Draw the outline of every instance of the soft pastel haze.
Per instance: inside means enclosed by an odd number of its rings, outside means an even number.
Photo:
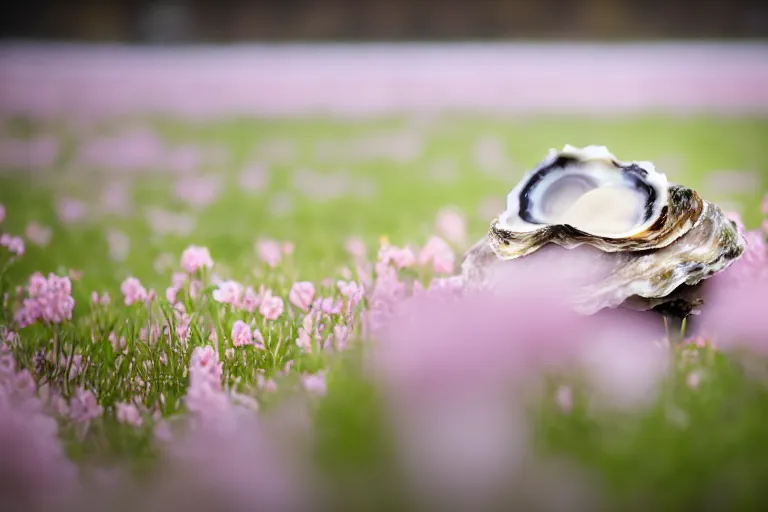
[[[768,60],[762,44],[680,45],[547,45],[315,46],[200,48],[0,45],[0,502],[9,510],[452,510],[757,509],[766,501],[768,337]],[[622,160],[649,160],[673,182],[688,185],[727,211],[747,242],[745,254],[729,268],[705,282],[703,310],[680,324],[657,313],[616,309],[580,317],[570,306],[581,285],[610,271],[588,246],[568,250],[552,246],[498,268],[487,291],[465,289],[460,269],[465,251],[485,234],[517,181],[554,147],[606,145]],[[632,198],[601,190],[564,213],[573,223],[619,232],[637,211]],[[626,218],[602,216],[607,203],[619,208]]]

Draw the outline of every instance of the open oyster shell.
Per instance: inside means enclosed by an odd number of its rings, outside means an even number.
[[[555,244],[567,249],[587,245],[596,248],[595,254],[610,270],[586,285],[575,299],[575,308],[586,315],[604,308],[622,306],[637,309],[658,309],[676,316],[687,316],[701,305],[702,299],[696,292],[696,284],[726,268],[743,253],[745,243],[735,226],[719,207],[703,199],[694,191],[683,186],[669,183],[665,175],[656,171],[650,162],[620,162],[603,146],[590,146],[580,149],[568,145],[560,152],[552,150],[541,164],[527,173],[507,197],[507,209],[492,221],[488,234],[466,253],[462,266],[466,286],[470,288],[492,285],[494,268],[499,264],[530,255],[548,244]]]

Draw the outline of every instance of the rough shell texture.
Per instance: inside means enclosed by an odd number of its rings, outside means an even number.
[[[698,283],[726,268],[744,252],[744,239],[719,207],[703,199],[694,191],[681,185],[667,184],[664,176],[665,193],[657,195],[665,200],[656,206],[655,214],[644,219],[643,225],[632,232],[613,237],[590,233],[567,224],[542,224],[538,226],[525,226],[526,231],[511,231],[506,217],[514,213],[508,209],[491,222],[489,233],[466,253],[462,268],[467,288],[487,287],[494,281],[494,270],[497,266],[514,264],[514,260],[535,253],[548,244],[556,244],[567,250],[586,245],[598,249],[590,254],[609,270],[584,286],[574,299],[576,309],[583,314],[591,314],[601,309],[622,306],[639,310],[656,309],[675,316],[696,313],[703,301],[697,292]],[[526,185],[541,172],[561,160],[564,152],[569,158],[591,158],[596,153],[588,148],[581,150],[567,146],[563,153],[553,153],[538,167],[527,174],[510,195],[508,205],[519,206],[514,195],[526,189]],[[597,154],[621,172],[628,168],[658,174],[650,164],[624,164],[617,161],[602,147]]]

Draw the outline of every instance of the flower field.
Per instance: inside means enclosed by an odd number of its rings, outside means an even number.
[[[181,120],[172,116],[122,115],[89,118],[6,116],[0,126],[0,500],[14,510],[528,510],[755,510],[768,503],[768,145],[768,122],[761,118],[626,116],[622,118],[428,115]],[[707,282],[712,298],[681,335],[654,313],[636,315],[617,310],[593,317],[573,316],[561,299],[567,294],[552,268],[524,268],[503,297],[462,293],[461,254],[481,237],[524,171],[565,144],[604,144],[622,160],[649,160],[672,181],[686,184],[732,213],[749,243],[744,257]]]

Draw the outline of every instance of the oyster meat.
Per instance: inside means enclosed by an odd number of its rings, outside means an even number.
[[[672,183],[649,162],[621,162],[603,146],[574,147],[567,144],[562,151],[551,150],[546,159],[526,174],[507,196],[506,209],[491,222],[489,233],[465,254],[462,271],[467,288],[492,285],[494,267],[532,254],[548,244],[557,244],[567,250],[587,244],[598,250],[599,258],[610,262],[610,273],[585,286],[576,301],[576,309],[585,314],[591,314],[601,309],[622,306],[637,309],[659,309],[681,317],[696,311],[702,300],[696,292],[697,285],[703,280],[726,268],[744,253],[745,241],[735,226],[718,206],[703,199],[692,189]]]

